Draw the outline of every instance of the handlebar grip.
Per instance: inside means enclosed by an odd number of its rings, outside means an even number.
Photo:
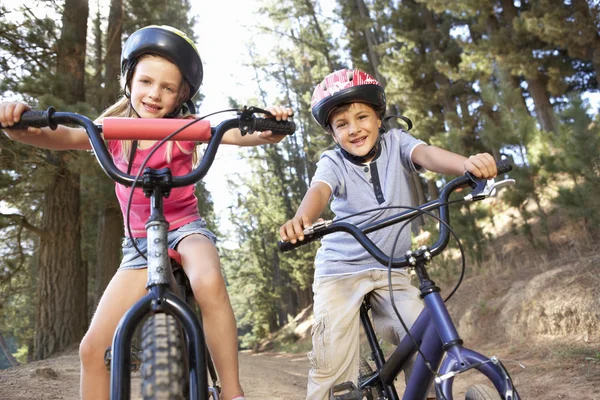
[[[298,246],[298,241],[296,244],[292,244],[291,242],[282,241],[278,241],[278,243],[277,244],[280,251],[283,252],[291,251],[292,250]]]
[[[14,124],[10,129],[26,129],[29,127],[41,128],[45,127],[49,127],[53,130],[55,130],[58,124],[52,118],[56,110],[52,107],[50,107],[45,111],[37,111],[33,110],[24,112],[21,116],[20,121]]]
[[[512,165],[510,161],[511,160],[505,159],[504,160],[500,160],[496,165],[497,166],[498,174],[503,174],[507,173],[511,171],[513,166]]]
[[[304,240],[298,241],[294,244],[290,242],[282,241],[278,241],[277,245],[281,252],[285,252],[290,251],[299,247],[310,243],[323,237],[317,233],[313,234],[304,236]]]
[[[269,130],[273,132],[273,134],[288,135],[294,134],[296,128],[296,124],[292,121],[286,120],[278,121],[274,119],[268,118],[256,118],[254,125],[254,130],[259,131],[265,131]]]

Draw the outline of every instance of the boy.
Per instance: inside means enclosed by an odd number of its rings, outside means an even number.
[[[386,107],[385,95],[382,87],[374,78],[362,71],[343,69],[328,75],[315,89],[312,99],[312,114],[316,121],[332,135],[337,147],[322,154],[310,187],[303,199],[294,217],[281,226],[280,235],[283,240],[294,242],[304,239],[303,230],[317,220],[332,197],[331,208],[337,219],[371,208],[409,205],[411,201],[408,180],[410,172],[426,169],[437,173],[459,175],[467,171],[481,178],[494,178],[497,172],[493,157],[488,154],[480,154],[467,158],[424,143],[403,131],[394,129],[387,132],[382,128],[382,120]],[[313,285],[315,322],[312,335],[313,349],[308,356],[311,363],[307,389],[307,400],[329,399],[330,388],[347,381],[357,382],[359,358],[359,310],[363,297],[370,293],[373,320],[377,330],[385,339],[397,345],[405,333],[389,302],[387,267],[378,263],[347,233],[334,233],[323,238],[315,259],[315,276]],[[411,284],[407,270],[392,271],[392,283],[396,305],[409,328],[423,309],[418,290]],[[399,227],[395,225],[372,233],[369,238],[389,256]],[[349,223],[366,224],[397,213],[399,209],[385,209],[362,214],[349,218]],[[410,230],[406,228],[400,236],[396,254],[403,254],[410,247]]]

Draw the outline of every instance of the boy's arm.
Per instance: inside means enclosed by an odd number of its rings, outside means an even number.
[[[467,171],[479,178],[491,179],[497,175],[496,163],[493,157],[487,153],[482,153],[470,156],[469,159],[463,156],[431,145],[419,145],[413,149],[411,156],[412,161],[430,171],[450,175],[461,175]]]
[[[303,230],[311,226],[313,222],[317,220],[327,205],[332,192],[330,187],[326,183],[319,181],[315,181],[310,187],[304,197],[296,213],[294,218],[288,221],[280,227],[280,235],[282,240],[294,243],[298,240],[304,240]]]

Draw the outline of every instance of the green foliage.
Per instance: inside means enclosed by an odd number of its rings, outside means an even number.
[[[553,201],[566,212],[570,217],[583,223],[583,227],[594,236],[600,235],[600,196],[598,196],[600,184],[600,120],[597,114],[594,121],[587,113],[588,109],[579,98],[573,98],[570,107],[561,114],[563,122],[558,136],[552,138],[552,143],[555,151],[545,155],[546,166],[553,174],[556,181],[561,181],[567,183],[558,189],[558,195]]]

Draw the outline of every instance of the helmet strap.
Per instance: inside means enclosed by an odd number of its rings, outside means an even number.
[[[345,150],[342,146],[337,145],[340,151],[345,158],[352,163],[356,165],[362,165],[369,161],[367,160],[378,158],[381,152],[381,148],[380,144],[381,140],[381,131],[376,142],[372,149],[364,156],[357,156],[350,153]]]

